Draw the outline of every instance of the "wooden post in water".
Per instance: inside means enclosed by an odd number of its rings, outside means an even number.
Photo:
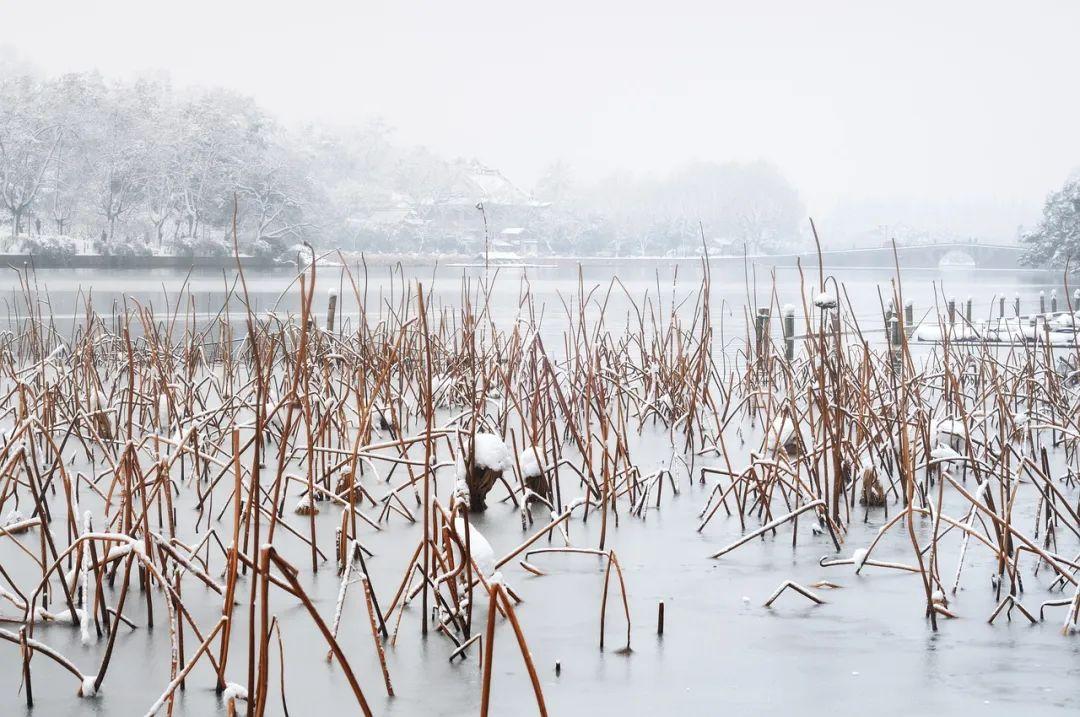
[[[1020,302],[1020,297],[1019,292],[1017,292],[1014,299],[1014,306],[1015,315],[1018,319],[1021,315]]]
[[[889,359],[891,360],[893,370],[900,370],[903,353],[902,348],[904,343],[900,333],[900,320],[895,316],[890,316],[888,325],[886,328],[886,336],[889,342]]]
[[[1056,289],[1051,291],[1051,312],[1056,313],[1058,309],[1058,302],[1057,293]]]
[[[904,308],[904,323],[905,333],[909,336],[911,336],[914,330],[914,307],[912,299],[908,299],[905,303]]]
[[[767,307],[763,307],[758,309],[758,311],[755,322],[755,335],[757,358],[762,365],[767,357],[769,341],[769,329],[770,309]]]
[[[1039,300],[1040,304],[1039,313],[1044,315],[1046,312],[1046,299],[1044,291],[1039,291]]]
[[[972,321],[973,317],[973,299],[969,296],[966,302],[966,310],[965,314],[967,323],[970,325]]]
[[[1003,319],[1005,314],[1005,297],[1002,295],[999,299],[999,319]]]
[[[328,333],[333,333],[335,324],[336,309],[338,298],[338,293],[336,288],[330,287],[328,294],[327,322],[326,326]]]
[[[894,304],[891,299],[886,306],[884,318],[884,324],[883,328],[887,345],[892,346],[892,325],[893,321],[898,321],[899,318]]]
[[[954,325],[955,321],[956,302],[955,298],[950,298],[947,303],[947,310],[948,322],[949,326]]]
[[[782,324],[783,334],[785,345],[785,359],[790,362],[794,359],[795,349],[795,341],[794,337],[795,325],[795,307],[790,304],[784,306]]]

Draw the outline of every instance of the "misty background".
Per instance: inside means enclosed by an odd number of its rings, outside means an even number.
[[[663,255],[697,253],[704,237],[717,253],[770,253],[808,249],[811,215],[827,248],[963,240],[1010,244],[1049,225],[1042,211],[1050,193],[1058,191],[1065,233],[1076,231],[1070,178],[1080,161],[1080,99],[1074,89],[1073,35],[1080,19],[1080,5],[1065,1],[912,3],[796,2],[555,2],[537,6],[512,3],[264,2],[153,4],[120,0],[99,4],[48,1],[0,6],[0,203],[5,251],[204,254],[228,251],[234,216],[244,251],[268,255],[286,253],[299,242],[368,252],[477,254],[487,229],[494,250],[514,254]]]

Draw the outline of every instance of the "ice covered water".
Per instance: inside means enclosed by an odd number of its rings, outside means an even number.
[[[938,571],[953,618],[930,629],[920,575],[872,563],[915,564],[907,529],[891,528],[858,575],[853,564],[823,568],[818,559],[851,559],[905,508],[901,495],[890,492],[884,508],[862,506],[854,492],[845,500],[842,550],[809,513],[713,561],[709,556],[790,509],[777,482],[766,513],[730,499],[699,532],[702,509],[730,478],[700,471],[758,468],[765,481],[777,457],[759,453],[772,423],[737,414],[724,428],[724,455],[700,449],[717,435],[700,436],[688,452],[682,434],[651,420],[619,432],[642,481],[667,468],[644,501],[638,491],[614,499],[605,528],[596,501],[533,548],[576,547],[615,549],[625,578],[633,631],[626,651],[620,591],[611,585],[606,616],[606,648],[597,645],[606,561],[594,554],[540,553],[527,558],[542,576],[520,566],[524,553],[499,568],[505,583],[523,599],[516,609],[549,711],[558,714],[728,711],[816,711],[827,702],[831,713],[960,711],[1053,713],[1076,710],[1075,674],[1080,656],[1074,639],[1061,634],[1064,607],[1047,608],[1047,620],[1032,624],[1015,610],[986,622],[1008,588],[998,592],[999,562],[977,537],[968,541],[958,592],[951,593],[963,531],[931,520],[934,512],[967,521],[971,503],[943,477],[919,477],[930,516],[913,521],[915,539],[924,549],[937,538]],[[421,638],[423,615],[418,596],[401,612],[396,643],[383,645],[396,697],[386,697],[362,591],[354,583],[342,605],[338,640],[375,714],[476,714],[484,677],[478,647],[450,662],[455,643],[433,630]],[[154,628],[135,572],[124,612],[135,628],[120,625],[111,664],[98,696],[79,700],[77,680],[39,653],[32,662],[35,714],[143,714],[170,682],[169,614],[159,587],[151,587]],[[227,428],[235,420],[250,437],[251,407],[227,417],[228,395],[243,395],[243,380],[229,388],[220,361],[212,359],[185,378],[164,377],[166,383],[196,386],[209,376],[218,389],[194,391],[206,405],[169,409],[185,428],[198,416],[217,415],[221,425],[202,424],[203,439],[225,451],[197,468],[191,461],[174,467],[177,540],[191,548],[213,531],[225,546],[232,537],[231,472],[212,489],[193,476],[216,476],[229,466]],[[275,631],[269,639],[268,713],[282,713],[279,670],[284,670],[285,699],[292,714],[353,709],[352,693],[308,614],[288,592],[275,585],[268,598],[285,650],[281,661]],[[675,284],[672,270],[636,265],[586,268],[584,313],[591,329],[603,310],[604,330],[617,338],[637,330],[635,309],[652,296],[664,326],[672,309],[690,327],[701,275],[688,263]],[[574,375],[565,337],[580,319],[579,283],[559,270],[527,270],[528,292],[514,270],[494,278],[487,305],[498,331],[511,332],[520,318],[542,337],[560,373]],[[79,424],[93,450],[69,444],[61,454],[69,474],[83,473],[79,506],[100,521],[114,469],[106,455],[125,446],[123,351],[102,348],[103,406],[116,409],[107,439],[98,424]],[[344,508],[339,501],[315,501],[314,542],[327,556],[312,573],[309,545],[280,529],[275,542],[323,619],[333,619],[340,587],[333,554]],[[356,537],[368,551],[365,568],[383,609],[389,605],[422,534],[422,525],[388,509],[376,528],[359,521]],[[744,372],[749,292],[741,266],[713,274],[710,291],[717,374]],[[93,306],[107,325],[137,302],[154,308],[160,326],[180,296],[183,275],[121,274],[93,282]],[[505,487],[497,483],[483,512],[468,515],[497,558],[512,551],[560,512],[533,502],[525,529]],[[491,695],[493,715],[535,711],[530,681],[508,624],[499,617]],[[71,347],[85,319],[89,282],[76,273],[40,271],[36,279],[52,325]],[[236,336],[246,335],[243,308],[235,294],[225,301],[233,277],[196,274],[183,297],[195,301],[192,323],[207,328],[227,316]],[[878,351],[884,334],[871,334],[891,293],[887,271],[836,272],[844,295]],[[93,677],[108,639],[58,620],[37,624],[32,634]],[[904,295],[929,309],[936,294],[985,295],[989,275],[910,272],[904,276]],[[252,309],[299,317],[302,302],[291,272],[248,276]],[[309,539],[309,518],[291,510],[307,487],[306,435],[297,433],[286,467],[284,523]],[[249,574],[240,573],[227,681],[247,689]],[[209,665],[200,663],[176,697],[175,714],[206,714],[223,709]],[[1076,462],[1046,428],[1036,443],[1018,443],[1022,456],[1046,446],[1059,506],[1076,505],[1076,483],[1061,480]],[[372,272],[365,314],[369,323],[395,322],[403,283],[387,269]],[[422,280],[438,306],[461,308],[462,269],[406,268],[405,284]],[[205,636],[222,612],[222,596],[183,569],[183,603]],[[424,373],[408,373],[400,413],[408,422],[382,431],[383,443],[424,430]],[[1024,606],[1072,596],[1029,553],[1021,561]],[[387,493],[408,479],[404,465],[366,469],[361,481],[379,507],[358,498],[357,505],[375,518]],[[1016,482],[1010,521],[1031,536],[1041,514],[1037,477]],[[24,594],[34,591],[41,569],[7,539],[0,548],[5,569]],[[1,655],[0,690],[17,714],[23,708],[18,647],[8,642]],[[505,386],[495,386],[490,411],[515,430],[511,459],[524,445],[518,408],[506,409]],[[810,587],[826,604],[815,605],[789,592],[768,609],[761,605],[786,579],[807,587],[826,581],[839,587]],[[1051,553],[1075,563],[1076,523],[1058,518]],[[348,284],[340,293],[339,332],[347,335],[362,323],[355,296]],[[225,554],[211,537],[195,553],[208,559],[207,579],[224,584]],[[1045,278],[992,274],[994,290],[1035,293]],[[802,304],[796,272],[780,270],[775,287],[779,304]],[[146,401],[133,436],[173,435],[156,427],[158,402]],[[560,468],[561,508],[585,494],[581,477]],[[27,304],[12,285],[8,323],[17,336],[25,332]],[[49,498],[58,550],[66,548],[61,485]],[[445,345],[440,371],[456,374],[455,389],[465,391],[466,368],[450,364],[463,349]],[[317,361],[331,373],[354,359],[326,342]],[[977,495],[978,472],[969,466],[945,465],[961,488]],[[31,412],[44,386],[63,386],[63,376],[30,374]],[[454,486],[452,470],[433,473],[435,497],[445,505]],[[567,461],[583,467],[580,446],[564,434],[556,436]],[[462,411],[449,399],[433,411],[434,425],[444,426]],[[325,283],[345,284],[335,268],[321,268],[316,303],[326,300]],[[599,438],[594,441],[596,469],[620,452]],[[59,578],[52,576],[48,610],[63,614]],[[478,591],[472,633],[482,632],[487,600]],[[265,486],[276,472],[277,443],[267,443]],[[418,519],[423,513],[411,490],[403,490],[401,507]],[[28,483],[18,486],[22,518],[33,516]],[[123,567],[111,585],[106,573],[103,595],[115,607]],[[15,392],[3,427],[10,436],[20,416]],[[355,434],[315,439],[348,452]],[[756,294],[765,305],[773,280],[759,270]],[[993,521],[979,514],[970,519],[984,537],[993,536]],[[302,401],[321,416],[326,389]],[[658,602],[665,603],[665,635],[654,634]],[[185,655],[190,658],[199,641],[185,625]],[[25,339],[21,370],[38,362]],[[1071,418],[1046,414],[1043,419],[1065,431]],[[280,402],[288,383],[281,378],[268,405]],[[967,449],[942,438],[955,462]],[[423,461],[423,441],[406,453],[412,462]],[[435,462],[462,447],[440,443]],[[155,460],[148,443],[140,463],[149,471]],[[164,534],[156,510],[150,510],[152,531]],[[136,523],[109,528],[143,536]],[[588,429],[600,436],[603,422],[593,414]],[[335,461],[311,460],[318,475]],[[155,386],[149,362],[139,378]],[[852,422],[848,440],[866,442]],[[119,505],[129,493],[117,486],[113,500]],[[132,323],[132,334],[144,336],[148,326]],[[10,599],[0,614],[20,613]],[[311,307],[320,326],[325,306]],[[925,402],[943,405],[929,388]],[[1027,425],[1015,412],[1008,426]],[[33,531],[19,538],[37,547]],[[536,307],[528,317],[522,295]],[[700,427],[716,422],[708,411]],[[63,438],[63,420],[52,431]]]

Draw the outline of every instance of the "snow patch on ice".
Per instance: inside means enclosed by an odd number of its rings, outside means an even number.
[[[544,454],[540,449],[534,446],[530,446],[522,450],[519,454],[518,460],[521,467],[522,477],[527,478],[541,476],[545,468],[542,463]]]
[[[469,548],[473,559],[479,569],[486,575],[492,574],[494,568],[495,556],[493,548],[484,536],[474,527],[470,521],[468,527]],[[455,528],[464,545],[465,538],[465,520],[459,515],[455,520]]]
[[[97,675],[88,675],[83,678],[78,696],[85,698],[95,697],[97,693],[95,686]]]
[[[510,450],[505,443],[499,436],[489,433],[476,433],[474,443],[474,461],[475,465],[497,471],[506,471],[512,466],[512,458]]]
[[[229,682],[226,686],[222,693],[222,700],[227,703],[234,700],[238,700],[247,701],[248,697],[248,693],[245,687],[237,683]]]

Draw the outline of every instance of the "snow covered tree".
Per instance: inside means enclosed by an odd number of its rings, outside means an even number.
[[[282,146],[278,145],[249,162],[242,173],[242,178],[238,185],[239,199],[243,204],[244,226],[258,253],[277,255],[287,247],[302,242],[316,226],[305,211],[316,190],[301,160]]]
[[[129,87],[119,87],[99,118],[96,136],[93,200],[107,227],[107,236],[110,240],[115,237],[118,226],[143,206],[152,183],[154,146],[169,138],[164,91],[158,83],[140,81]]]
[[[231,225],[233,197],[244,162],[251,154],[249,143],[261,143],[260,133],[264,119],[254,105],[240,96],[222,91],[201,93],[181,106],[179,116],[181,121],[175,167],[177,174],[181,216],[180,237],[196,238],[212,230],[223,232]]]
[[[47,180],[42,190],[42,206],[38,213],[48,212],[52,230],[58,235],[67,235],[77,223],[87,224],[92,222],[92,212],[86,200],[95,182],[95,160],[99,155],[101,118],[106,115],[109,101],[108,88],[97,73],[66,74],[43,85],[43,117],[57,130],[58,140],[54,161],[46,176]]]
[[[49,122],[44,87],[29,76],[12,78],[0,78],[0,204],[10,214],[12,238],[24,232],[24,219],[32,209],[49,179],[48,172],[53,167],[63,136],[62,128]]]
[[[1025,265],[1049,268],[1063,268],[1067,260],[1071,259],[1071,271],[1080,271],[1080,176],[1074,176],[1068,180],[1060,190],[1053,192],[1048,196],[1044,205],[1043,216],[1037,228],[1023,237],[1026,248],[1021,260]]]

